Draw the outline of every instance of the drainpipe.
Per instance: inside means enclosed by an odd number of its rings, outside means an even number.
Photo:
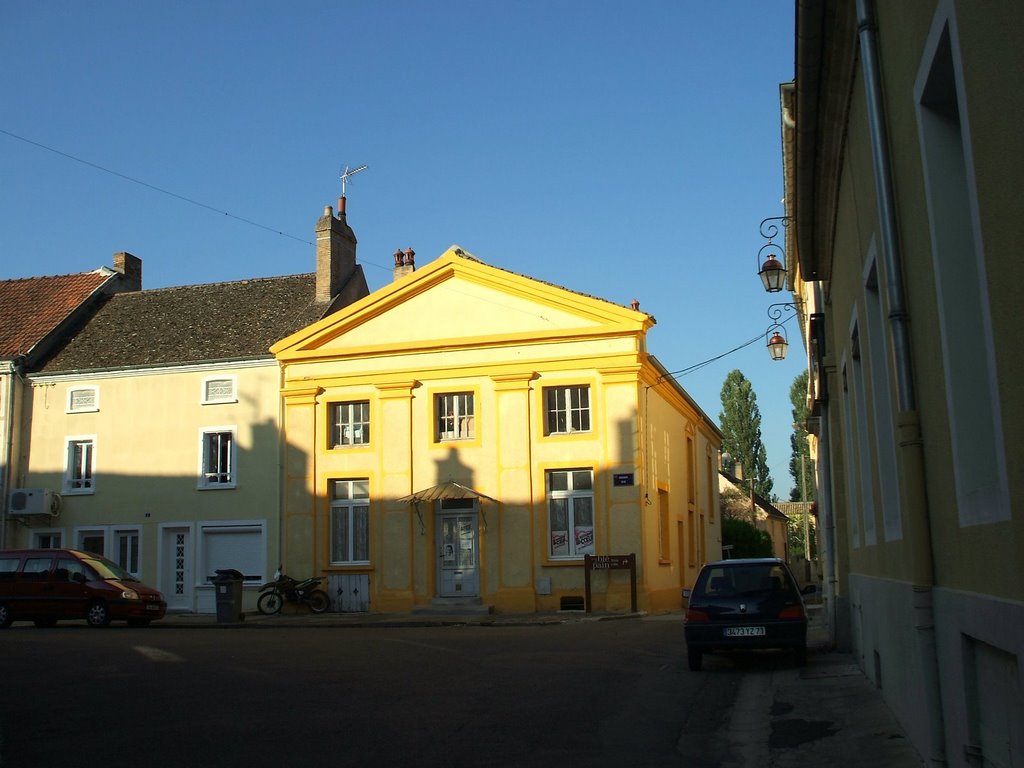
[[[881,240],[884,259],[891,340],[898,392],[899,414],[897,418],[898,442],[901,457],[908,512],[906,537],[910,546],[912,562],[913,615],[925,685],[924,699],[928,705],[930,740],[930,762],[934,765],[946,765],[939,667],[935,638],[933,591],[935,582],[934,563],[919,414],[917,410],[902,275],[902,257],[899,241],[877,39],[877,28],[873,0],[856,0],[857,20],[873,161]]]
[[[7,406],[4,441],[4,458],[3,471],[0,475],[0,550],[7,548],[7,511],[11,480],[13,474],[12,470],[14,439],[14,419],[16,414],[15,401],[16,394],[15,390],[17,379],[21,377],[23,358],[19,357],[8,361],[8,369],[5,374],[8,378],[7,389]]]

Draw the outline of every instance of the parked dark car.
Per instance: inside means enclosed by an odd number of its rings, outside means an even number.
[[[114,562],[95,554],[65,549],[38,549],[0,552],[0,628],[6,628],[14,621],[32,621],[38,626],[52,626],[59,620],[85,619],[90,626],[100,627],[108,625],[111,620],[123,620],[134,626],[144,626],[163,617],[166,611],[166,604],[160,592],[144,584]]]
[[[807,620],[804,602],[795,578],[785,562],[776,558],[724,560],[708,563],[701,569],[690,595],[685,623],[689,667],[693,672],[701,669],[703,653],[728,650],[767,649],[785,649],[794,651],[799,665],[806,664],[807,640]]]

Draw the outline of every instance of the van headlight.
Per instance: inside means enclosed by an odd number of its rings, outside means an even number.
[[[137,592],[129,589],[122,590],[122,598],[126,600],[140,600],[139,596]]]

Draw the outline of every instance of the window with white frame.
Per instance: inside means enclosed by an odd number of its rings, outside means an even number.
[[[112,559],[123,568],[134,575],[139,575],[139,541],[140,535],[138,529],[118,529],[113,532],[113,542],[114,550]]]
[[[60,530],[37,530],[32,532],[31,543],[32,548],[41,549],[62,548],[62,534]]]
[[[68,494],[86,494],[95,492],[94,478],[95,444],[95,438],[91,436],[69,437],[66,442],[66,464],[64,480],[64,492]]]
[[[435,405],[437,428],[436,437],[438,441],[450,440],[469,439],[473,438],[475,433],[474,400],[473,393],[441,393],[435,397]]]
[[[199,488],[234,488],[236,484],[236,443],[234,426],[204,429],[201,434],[201,466],[199,482]]]
[[[334,448],[346,446],[364,445],[369,443],[369,401],[360,401],[331,403],[329,407],[330,429],[330,447]]]
[[[99,410],[99,389],[95,386],[84,386],[82,387],[72,387],[68,389],[66,412],[71,413],[95,412]]]
[[[234,521],[226,523],[206,524],[200,526],[200,566],[201,580],[208,583],[216,576],[217,570],[236,570],[243,574],[243,582],[248,583],[259,583],[263,581],[266,569],[266,548],[265,525],[263,521]]]
[[[549,516],[550,554],[551,558],[582,558],[585,554],[594,554],[594,511],[593,472],[589,469],[568,469],[547,471],[547,495]]]
[[[331,564],[361,564],[369,562],[369,480],[365,478],[332,480],[330,488],[331,560]]]
[[[545,434],[549,435],[591,431],[591,423],[589,386],[552,387],[544,388]]]
[[[236,383],[236,376],[212,376],[203,378],[201,394],[201,404],[205,405],[209,404],[232,403],[237,402]]]

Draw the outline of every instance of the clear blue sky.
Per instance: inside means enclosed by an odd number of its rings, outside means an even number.
[[[144,259],[144,288],[308,272],[314,270],[313,226],[327,204],[336,204],[343,167],[370,166],[347,184],[348,213],[371,290],[390,282],[393,251],[413,247],[422,266],[456,243],[488,263],[626,305],[634,298],[657,319],[648,347],[671,372],[686,369],[760,336],[757,342],[679,379],[712,420],[719,416],[721,384],[735,367],[754,383],[776,494],[789,498],[790,387],[804,360],[798,328],[789,322],[790,357],[773,363],[764,347],[770,297],[756,278],[760,220],[782,214],[781,138],[778,85],[793,79],[793,0],[607,2],[603,0],[248,2],[67,1],[4,0],[0,13],[0,279],[79,272],[111,264],[111,254],[124,249]]]

